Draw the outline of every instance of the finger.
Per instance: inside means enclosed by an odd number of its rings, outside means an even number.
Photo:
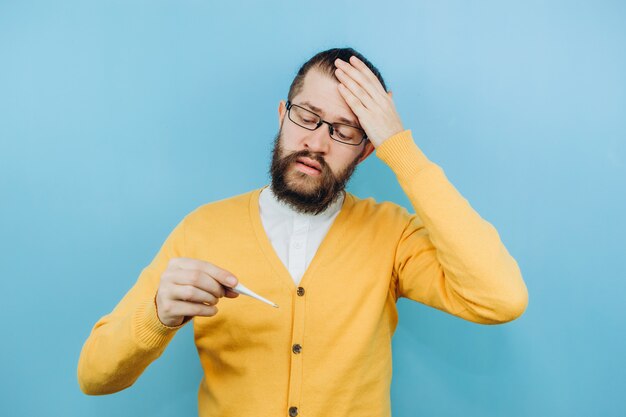
[[[349,60],[349,63],[353,65],[353,66],[361,71],[371,82],[381,94],[386,94],[386,91],[382,84],[378,78],[368,66],[356,56],[352,55]]]
[[[349,77],[355,81],[365,91],[374,101],[381,97],[382,94],[380,90],[376,88],[376,84],[381,84],[378,80],[373,81],[368,77],[359,69],[352,65],[340,59],[336,59],[336,64],[337,68],[344,72]],[[351,90],[356,93],[352,88]],[[349,87],[351,85],[346,85]]]
[[[210,306],[200,303],[196,303],[180,301],[174,301],[168,307],[168,314],[175,316],[213,316],[217,314],[218,310],[217,306]]]
[[[338,86],[338,90],[355,115],[361,120],[364,114],[367,110],[362,103],[347,87],[340,83]]]
[[[335,72],[339,81],[349,89],[363,104],[366,108],[371,109],[375,109],[377,106],[370,94],[351,78],[342,69],[338,68]]]
[[[211,276],[225,286],[232,287],[236,286],[238,281],[232,273],[213,264],[202,260],[190,258],[178,257],[180,258],[172,258],[170,261],[173,265],[181,269],[200,270]],[[230,281],[231,276],[235,281]]]
[[[217,297],[223,297],[225,293],[226,289],[221,283],[205,272],[200,270],[183,269],[179,269],[171,272],[167,275],[171,274],[171,280],[174,284],[181,285],[187,285],[192,286],[209,293]]]
[[[189,285],[176,285],[169,291],[171,291],[170,295],[173,300],[184,301],[198,303],[206,303],[209,305],[214,305],[219,302],[219,298],[208,292],[202,290],[196,287]]]
[[[240,294],[230,289],[226,289],[225,296],[225,297],[230,298],[235,298],[239,296]]]

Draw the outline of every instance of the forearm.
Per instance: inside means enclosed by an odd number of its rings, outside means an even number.
[[[522,314],[526,307],[528,299],[527,290],[517,263],[504,246],[496,229],[479,215],[449,181],[440,167],[427,159],[413,141],[410,131],[405,131],[391,138],[396,139],[379,148],[378,154],[396,173],[399,183],[409,199],[427,232],[427,236],[436,250],[432,265],[428,267],[431,277],[426,289],[413,290],[429,304],[436,297],[449,305],[456,315],[479,323],[498,323],[512,320]]]
[[[184,325],[173,327],[166,327],[157,318],[154,301],[148,298],[144,301],[136,304],[134,309],[123,315],[115,312],[102,318],[97,322],[82,349],[78,364],[78,379],[81,390],[86,394],[95,395],[109,394],[120,391],[132,385],[139,377],[147,367],[151,363],[161,355],[177,330]]]

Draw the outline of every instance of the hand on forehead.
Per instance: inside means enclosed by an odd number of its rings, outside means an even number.
[[[335,73],[340,82],[351,90],[358,95],[366,94],[373,98],[382,95],[386,96],[388,94],[378,78],[366,64],[355,56],[351,56],[349,62],[339,59],[335,59]]]
[[[391,97],[391,92],[387,92],[372,70],[364,63],[355,56],[351,56],[348,63],[338,58],[335,62],[336,69],[335,74],[339,81],[338,90],[341,95],[359,120],[361,127],[365,130],[368,137],[376,147],[388,138],[404,130],[403,126]]]
[[[353,113],[351,108],[337,89],[339,82],[336,78],[324,73],[318,69],[313,68],[306,75],[302,91],[294,97],[293,103],[305,107],[321,116],[329,121],[359,126],[359,122],[357,116]]]

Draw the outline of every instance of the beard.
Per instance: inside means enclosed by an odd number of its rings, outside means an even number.
[[[365,151],[365,146],[359,155],[346,167],[340,173],[334,174],[321,155],[305,149],[282,156],[285,152],[281,144],[282,130],[282,125],[274,140],[270,170],[272,190],[279,201],[286,203],[295,210],[300,213],[317,215],[322,212],[338,199],[358,165],[358,161]],[[321,169],[319,175],[315,176],[294,169],[297,159],[302,157],[306,157],[319,162]]]

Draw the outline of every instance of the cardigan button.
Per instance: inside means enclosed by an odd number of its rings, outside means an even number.
[[[290,407],[289,410],[289,416],[292,417],[296,417],[298,414],[298,408],[296,407]]]
[[[305,293],[305,291],[303,287],[298,287],[297,290],[297,295],[299,296],[303,296]]]
[[[299,344],[294,344],[292,347],[292,351],[297,354],[301,353],[302,349],[302,346]]]

